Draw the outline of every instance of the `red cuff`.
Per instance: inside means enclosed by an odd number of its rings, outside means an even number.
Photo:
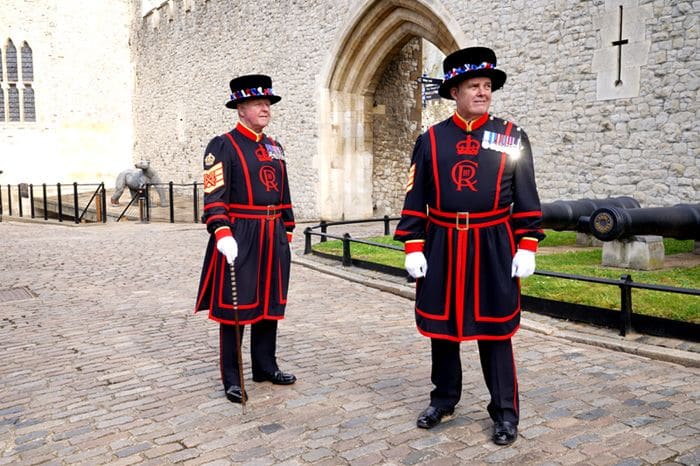
[[[518,249],[522,249],[532,251],[533,253],[537,251],[538,244],[538,240],[533,238],[524,237],[520,241],[518,245]]]
[[[220,227],[214,232],[217,241],[224,237],[230,236],[231,237],[233,236],[231,231],[229,227]]]
[[[293,238],[293,233],[291,232],[287,232],[287,238],[289,243],[291,243]]]
[[[424,248],[424,245],[425,241],[423,240],[411,240],[413,241],[409,241],[405,242],[405,253],[407,254],[415,252],[423,252]]]

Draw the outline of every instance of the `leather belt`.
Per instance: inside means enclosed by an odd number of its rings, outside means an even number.
[[[265,206],[251,205],[229,205],[229,213],[232,217],[237,218],[259,219],[272,220],[281,217],[281,213],[284,207],[280,205],[269,205]]]
[[[429,208],[428,218],[431,222],[441,227],[465,231],[471,228],[479,228],[491,226],[507,222],[510,217],[510,207],[508,206],[503,208],[490,211],[480,212],[450,212]]]

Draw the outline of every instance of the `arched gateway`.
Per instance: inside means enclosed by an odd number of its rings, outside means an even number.
[[[383,176],[374,169],[382,163],[380,146],[392,148],[401,145],[407,156],[420,130],[420,90],[414,80],[421,74],[420,51],[421,39],[428,40],[445,54],[452,52],[465,43],[462,30],[441,5],[429,0],[369,0],[360,7],[341,37],[322,75],[319,111],[320,125],[318,163],[320,185],[319,211],[322,219],[355,219],[384,214],[403,195],[404,175],[408,160],[396,168],[384,162],[382,171],[395,170],[394,174]],[[393,107],[387,116],[387,107],[378,101],[378,89]],[[409,66],[406,76],[412,75],[412,79],[396,79],[395,73],[405,68]],[[417,104],[406,112],[400,108],[410,106],[405,102],[412,101]],[[378,196],[398,198],[393,200],[381,199],[384,205],[378,205]],[[397,130],[387,131],[387,125],[394,125]],[[382,186],[387,183],[395,186]]]

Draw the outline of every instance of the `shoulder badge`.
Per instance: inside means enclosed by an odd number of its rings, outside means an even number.
[[[204,161],[205,168],[207,168],[214,164],[215,160],[215,156],[212,154],[210,153],[205,156]]]

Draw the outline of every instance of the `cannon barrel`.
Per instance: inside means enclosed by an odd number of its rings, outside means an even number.
[[[625,209],[638,208],[641,206],[634,198],[625,196],[621,197],[600,199],[585,199],[569,201],[562,200],[549,203],[544,203],[541,205],[542,215],[542,227],[552,229],[559,231],[577,231],[589,233],[588,224],[579,224],[579,218],[589,216],[597,209],[604,207],[617,207]]]
[[[656,235],[684,240],[689,239],[700,240],[700,204],[680,204],[670,207],[643,208],[627,210],[614,207],[605,207],[598,209],[592,213],[589,219],[581,218],[583,224],[587,219],[590,231],[597,239],[604,241],[610,241],[621,238],[637,235]]]

